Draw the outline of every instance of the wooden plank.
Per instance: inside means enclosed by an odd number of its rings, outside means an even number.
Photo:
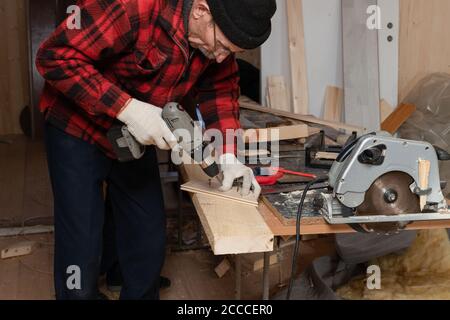
[[[283,76],[269,76],[267,79],[267,85],[269,104],[270,107],[276,109],[290,112],[291,110],[290,101],[287,90],[284,78]]]
[[[328,86],[326,90],[325,98],[324,115],[324,120],[338,122],[342,121],[343,107],[343,90],[340,88],[332,86]]]
[[[395,133],[406,120],[416,111],[416,107],[414,105],[408,104],[402,104],[391,114],[389,115],[385,121],[384,120],[381,126],[381,129],[390,133]]]
[[[39,226],[22,227],[8,228],[0,228],[0,237],[9,237],[21,235],[30,235],[39,234],[52,233],[54,230],[54,226],[41,226],[37,225]]]
[[[338,153],[328,152],[322,152],[318,151],[320,152],[315,153],[315,159],[321,159],[336,160],[339,155]]]
[[[446,0],[400,0],[400,37],[399,60],[399,101],[403,101],[419,80],[431,73],[438,72],[450,73],[450,65],[449,61],[450,53],[450,41],[448,41],[448,12],[450,12],[450,1]]]
[[[359,133],[366,131],[365,128],[348,124],[338,122],[322,120],[310,115],[300,115],[278,110],[266,108],[252,102],[244,101],[240,101],[240,107],[246,109],[272,114],[291,119],[293,119],[309,123],[317,124],[326,126],[337,129],[342,129],[347,131],[351,133],[351,132],[355,131]]]
[[[370,30],[367,26],[368,15],[366,10],[371,6],[377,6],[377,0],[342,0],[343,33],[344,73],[345,121],[351,123],[365,127],[370,131],[376,131],[380,129],[379,92],[378,30]]]
[[[211,180],[210,182],[204,181],[199,181],[191,180],[181,186],[181,190],[197,194],[202,194],[217,198],[239,203],[245,205],[254,206],[258,206],[258,200],[255,195],[251,192],[246,196],[242,196],[235,186],[230,190],[226,192],[222,192],[218,190],[221,185],[215,180]]]
[[[197,211],[214,254],[218,255],[233,254],[239,254],[257,252],[265,252],[273,250],[273,234],[265,223],[258,211],[255,207],[216,198],[200,194],[196,194],[192,198]]]
[[[222,261],[214,270],[218,277],[221,278],[231,269],[231,265],[228,259],[226,258],[225,257]]]
[[[279,141],[290,140],[295,139],[306,138],[315,133],[321,131],[315,128],[311,128],[304,124],[295,125],[263,129],[252,129],[246,130],[244,134],[244,138],[246,142],[258,142]]]
[[[273,250],[273,234],[255,207],[200,194],[194,194],[192,199],[212,249],[216,255],[229,254],[236,254],[258,252],[265,252]],[[205,175],[200,167],[195,165],[186,165],[180,169],[182,176],[187,180],[204,181],[208,181],[208,177]]]
[[[289,46],[291,69],[292,94],[293,98],[293,112],[300,114],[309,114],[309,99],[308,94],[307,71],[305,52],[304,23],[303,20],[303,0],[286,0],[287,12]]]
[[[12,244],[8,246],[1,250],[1,258],[4,259],[13,258],[21,256],[28,255],[32,253],[35,246],[36,246],[36,242],[34,241],[24,241],[26,242],[21,242]]]

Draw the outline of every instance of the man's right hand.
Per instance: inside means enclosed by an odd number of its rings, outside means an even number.
[[[177,140],[162,118],[162,109],[147,103],[145,103],[132,98],[125,108],[121,111],[117,117],[117,119],[126,124],[130,133],[135,137],[137,141],[143,145],[156,145],[159,149],[166,150],[171,150],[177,146]]]

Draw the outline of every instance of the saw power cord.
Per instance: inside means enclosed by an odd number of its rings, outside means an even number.
[[[290,278],[287,292],[286,296],[286,300],[290,300],[294,280],[297,270],[297,259],[299,254],[300,238],[301,238],[300,231],[301,218],[302,216],[304,203],[308,192],[311,187],[315,184],[322,183],[328,181],[328,176],[323,176],[315,179],[309,182],[306,186],[302,194],[301,200],[298,207],[296,218],[296,237],[294,250],[292,259],[291,274]]]

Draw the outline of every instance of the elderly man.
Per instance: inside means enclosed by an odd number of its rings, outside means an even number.
[[[190,92],[194,94],[200,106],[207,127],[224,131],[239,128],[238,83],[238,71],[234,53],[258,47],[269,37],[271,30],[271,19],[276,9],[275,0],[84,0],[77,3],[81,10],[81,28],[72,30],[66,22],[62,23],[41,47],[37,56],[37,68],[47,82],[39,105],[46,118],[46,142],[50,175],[54,194],[55,226],[55,257],[54,267],[56,295],[58,299],[95,299],[101,253],[104,212],[103,181],[107,182],[114,215],[119,259],[124,282],[121,294],[122,299],[158,299],[159,277],[165,254],[165,217],[155,147],[166,150],[174,147],[177,141],[161,118],[161,108],[170,101],[179,101]],[[131,132],[140,143],[151,146],[143,158],[127,163],[119,163],[106,136],[109,129],[117,123],[125,123]],[[248,167],[236,160],[234,144],[228,141],[222,150],[217,150],[224,178],[222,190],[229,190],[236,178],[243,177],[247,193],[252,184],[257,193],[260,189]]]

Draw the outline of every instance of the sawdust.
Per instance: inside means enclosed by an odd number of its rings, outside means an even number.
[[[337,295],[345,299],[357,300],[361,299],[368,300],[404,300],[429,299],[450,300],[450,241],[446,230],[442,230],[425,230],[418,232],[417,240],[402,254],[393,254],[371,261],[368,265],[378,265],[381,270],[381,290],[368,290],[366,284],[366,278],[362,276],[354,279],[344,286],[337,290]]]

